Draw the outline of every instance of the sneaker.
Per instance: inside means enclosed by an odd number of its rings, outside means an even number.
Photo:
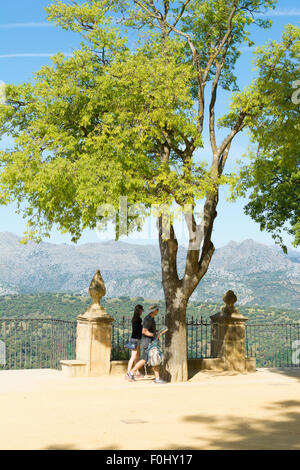
[[[133,374],[129,371],[126,375],[126,378],[130,381],[134,381],[135,379]]]
[[[154,383],[159,384],[166,384],[167,382],[161,379],[156,379],[155,378]]]

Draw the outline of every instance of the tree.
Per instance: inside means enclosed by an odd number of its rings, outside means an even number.
[[[251,106],[253,110],[257,109],[257,113],[253,113],[248,123],[254,148],[249,149],[250,164],[243,165],[240,171],[238,183],[235,189],[235,195],[245,195],[250,189],[250,201],[245,207],[245,212],[260,224],[261,230],[267,230],[286,252],[287,248],[283,243],[281,234],[284,230],[293,236],[295,246],[300,245],[300,142],[298,136],[300,128],[300,101],[299,96],[300,82],[299,78],[300,40],[300,27],[288,25],[283,33],[281,42],[273,41],[266,46],[258,49],[256,64],[260,74],[253,82],[250,88],[239,95],[234,96],[233,109],[236,105],[239,110]]]
[[[207,271],[214,252],[212,232],[217,211],[219,186],[232,180],[223,173],[233,139],[243,130],[254,110],[235,108],[224,125],[228,127],[227,136],[218,142],[215,110],[218,88],[233,92],[237,90],[234,68],[243,43],[251,45],[248,28],[253,23],[260,27],[269,27],[269,21],[261,19],[261,12],[274,7],[274,0],[199,0],[171,1],[135,0],[131,1],[89,0],[80,4],[72,0],[68,2],[55,1],[47,10],[49,19],[62,28],[78,32],[84,37],[81,47],[67,60],[61,53],[54,57],[52,66],[42,67],[31,83],[7,87],[7,106],[1,106],[1,132],[14,138],[14,146],[1,154],[2,172],[0,178],[1,200],[4,204],[14,200],[19,204],[28,202],[23,212],[28,221],[28,238],[46,236],[55,223],[63,231],[71,233],[75,242],[85,228],[94,228],[106,212],[97,210],[105,204],[118,208],[120,196],[127,196],[129,205],[143,202],[147,212],[153,204],[189,207],[185,214],[190,238],[184,274],[180,279],[177,269],[178,244],[171,216],[168,237],[165,228],[167,218],[163,210],[158,214],[159,242],[161,255],[162,281],[166,304],[166,323],[169,328],[166,338],[166,358],[165,377],[173,381],[187,380],[186,309],[189,298]],[[201,147],[205,115],[208,123],[212,159],[209,166],[200,161],[196,152]],[[139,227],[139,216],[146,215],[139,206],[128,217],[129,231]],[[196,202],[204,199],[203,218],[197,223]],[[137,35],[137,45],[129,47],[126,27]],[[116,219],[117,236],[121,231],[122,220]]]

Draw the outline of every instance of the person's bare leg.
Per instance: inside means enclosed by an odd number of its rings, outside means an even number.
[[[155,379],[159,380],[160,377],[159,372],[159,367],[157,366],[153,366],[154,376],[155,374]]]
[[[129,361],[128,364],[128,371],[130,371],[136,362],[137,358],[137,350],[132,350],[131,352],[131,356]]]
[[[140,360],[133,368],[130,372],[133,374],[142,367],[143,367],[146,362],[144,359]]]
[[[138,345],[137,348],[136,353],[136,357],[133,363],[133,367],[132,365],[133,368],[138,362],[140,358],[140,345]],[[139,376],[141,375],[139,371],[137,371],[136,375]]]

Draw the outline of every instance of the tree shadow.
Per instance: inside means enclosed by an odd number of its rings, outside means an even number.
[[[53,444],[44,448],[42,449],[45,450],[76,450],[76,448],[71,444]]]
[[[281,375],[283,375],[294,378],[300,380],[300,367],[288,367],[286,368],[270,369],[271,373],[273,371]]]
[[[200,450],[196,447],[190,446],[184,446],[176,444],[170,444],[167,449],[159,449],[162,450],[171,450],[169,451],[176,450],[184,451],[195,450]]]
[[[77,446],[79,445],[67,444],[53,444],[42,449],[45,450],[81,450],[81,448]],[[96,446],[94,450],[117,450],[119,449],[118,445],[117,445],[112,444],[107,446],[96,448]]]
[[[213,370],[206,369],[198,370],[190,368],[189,371],[188,380],[191,381],[197,381],[197,379],[208,378],[213,378],[223,376],[240,376],[247,375],[250,373],[246,372],[229,371],[217,370]]]
[[[228,415],[221,418],[214,416],[189,415],[184,417],[183,421],[187,423],[202,423],[207,424],[209,431],[208,436],[214,431],[215,438],[207,437],[205,447],[216,449],[229,450],[254,450],[265,449],[272,450],[276,449],[285,450],[300,450],[300,401],[292,400],[281,401],[275,402],[264,408],[274,412],[274,419],[266,418],[259,419],[255,418],[232,416]],[[203,440],[203,436],[199,437],[195,435],[194,439]]]
[[[119,446],[111,444],[112,445],[101,447],[94,450],[119,450]]]

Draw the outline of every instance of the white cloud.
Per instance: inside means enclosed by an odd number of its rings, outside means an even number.
[[[40,22],[29,22],[27,23],[16,23],[0,24],[0,29],[6,29],[25,28],[48,27],[52,27],[56,26],[52,23]]]
[[[0,54],[0,58],[11,58],[34,57],[50,57],[58,53],[59,52],[54,52],[50,53],[22,53],[4,54]],[[68,52],[63,52],[64,55],[68,57],[72,56],[72,53]]]
[[[300,9],[279,10],[277,10],[275,9],[275,10],[267,12],[259,16],[270,16],[285,17],[289,17],[287,16],[293,17],[300,16]]]

